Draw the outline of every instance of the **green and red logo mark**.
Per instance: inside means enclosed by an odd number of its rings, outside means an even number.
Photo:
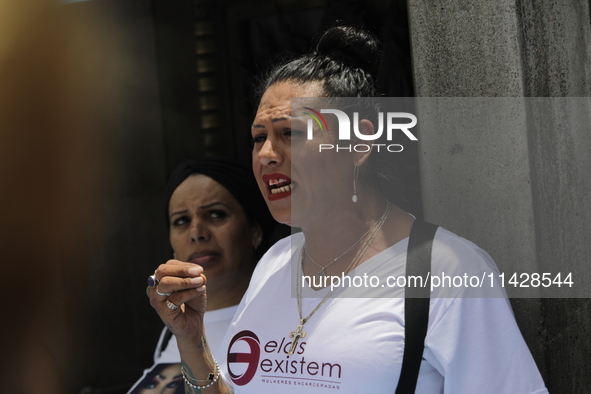
[[[308,140],[312,139],[312,120],[313,119],[316,122],[322,131],[324,129],[328,130],[328,125],[324,117],[317,111],[311,108],[307,107],[302,107],[305,109],[309,111],[310,112],[303,112],[303,114],[310,116],[312,119],[308,119]]]

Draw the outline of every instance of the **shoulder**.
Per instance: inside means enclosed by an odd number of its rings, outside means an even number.
[[[430,275],[429,282],[432,290],[431,297],[452,299],[458,297],[481,297],[506,298],[506,292],[500,287],[498,282],[499,270],[491,256],[481,248],[472,242],[444,228],[438,227],[433,243]]]
[[[440,226],[436,233],[433,243],[432,257],[433,261],[433,269],[446,269],[450,272],[467,273],[475,273],[485,271],[491,271],[498,272],[498,269],[491,256],[481,248],[472,242]]]

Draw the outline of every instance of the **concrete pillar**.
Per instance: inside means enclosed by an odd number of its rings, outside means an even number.
[[[590,127],[591,21],[588,0],[557,1],[519,0],[494,2],[479,0],[469,2],[408,0],[416,96],[422,97],[504,97],[508,99],[455,99],[465,107],[465,113],[479,114],[479,108],[490,115],[492,104],[499,118],[476,122],[468,130],[443,124],[445,106],[454,101],[419,99],[420,158],[425,217],[473,240],[493,256],[501,269],[518,266],[525,272],[554,272],[577,271],[577,295],[589,297],[591,282],[583,270],[591,258],[591,197],[591,134]],[[513,304],[518,322],[551,392],[582,392],[591,382],[583,355],[590,353],[591,309],[588,300],[570,299],[513,299]],[[527,96],[559,97],[563,99],[531,99]],[[460,111],[456,111],[454,121],[461,121]]]

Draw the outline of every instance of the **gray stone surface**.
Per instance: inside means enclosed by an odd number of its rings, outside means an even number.
[[[591,24],[588,0],[517,0],[518,5],[517,12],[520,22],[520,26],[518,38],[521,44],[524,89],[527,96],[548,97],[588,97],[591,92]]]
[[[591,64],[591,21],[588,0],[558,1],[535,0],[490,2],[483,0],[466,2],[409,0],[409,7],[414,73],[417,97],[564,97],[560,99],[517,100],[513,108],[500,109],[495,131],[475,126],[467,133],[436,121],[444,112],[425,101],[419,108],[419,125],[424,133],[420,142],[422,184],[426,219],[441,223],[482,246],[495,258],[502,269],[518,259],[524,268],[536,272],[576,272],[574,279],[580,295],[590,291],[591,285],[587,267],[591,259],[591,197],[591,124],[589,103]],[[517,320],[547,383],[550,392],[581,393],[591,387],[586,356],[591,353],[591,318],[589,299],[513,299]]]
[[[523,96],[522,67],[519,42],[516,38],[519,33],[519,22],[516,10],[515,2],[478,0],[469,2],[449,0],[437,1],[425,1],[409,0],[409,12],[412,50],[416,95],[420,97],[457,97],[500,96]]]

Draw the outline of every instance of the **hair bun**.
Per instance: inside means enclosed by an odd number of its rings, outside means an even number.
[[[379,68],[379,64],[381,56],[380,43],[377,38],[368,32],[359,28],[347,26],[337,26],[329,29],[322,35],[316,47],[315,53],[321,55],[340,61],[353,67],[359,68],[370,74],[375,79]]]

